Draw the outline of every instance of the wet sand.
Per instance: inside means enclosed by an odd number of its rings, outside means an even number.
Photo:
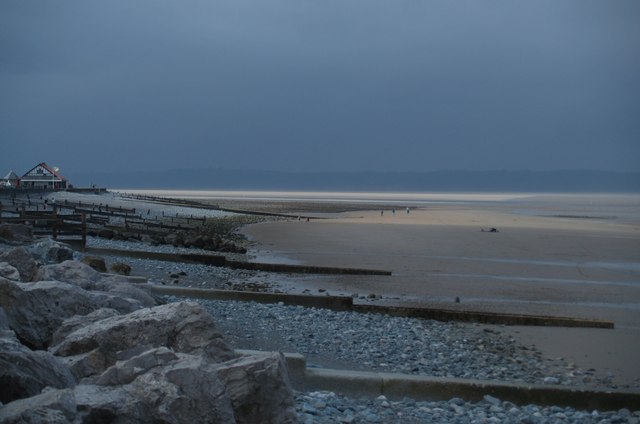
[[[514,313],[553,315],[610,320],[615,323],[615,330],[525,327],[509,327],[513,336],[525,345],[534,345],[550,358],[564,357],[568,365],[574,363],[584,368],[595,368],[602,376],[611,373],[618,384],[640,388],[640,362],[636,359],[640,346],[640,228],[638,196],[538,195],[526,197],[452,201],[420,206],[407,214],[404,208],[393,211],[376,204],[376,210],[355,211],[317,214],[325,219],[307,222],[294,220],[262,223],[245,228],[244,233],[256,243],[250,251],[256,261],[301,263],[312,265],[383,269],[392,271],[392,277],[341,276],[306,279],[291,290],[324,289],[333,294],[380,294],[383,302]],[[483,228],[497,228],[499,232],[481,232]],[[292,202],[290,212],[295,214],[296,204]]]

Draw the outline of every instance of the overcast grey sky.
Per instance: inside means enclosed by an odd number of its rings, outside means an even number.
[[[600,0],[461,1],[441,0],[167,0],[51,1],[1,0],[0,5],[0,174],[14,168],[20,174],[42,160],[70,171],[150,170],[213,167],[294,171],[351,170],[405,171],[519,169],[544,170],[567,169],[640,171],[640,1]]]

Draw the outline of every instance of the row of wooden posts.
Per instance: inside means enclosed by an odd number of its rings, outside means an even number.
[[[206,223],[206,217],[182,216],[178,214],[170,216],[162,212],[162,217],[151,217],[149,209],[146,215],[141,211],[134,208],[114,207],[107,204],[98,204],[82,202],[38,202],[32,201],[22,202],[13,200],[9,207],[0,202],[0,222],[24,223],[33,225],[34,233],[38,235],[50,235],[55,239],[61,237],[67,240],[76,238],[80,240],[83,247],[86,246],[87,224],[92,224],[101,229],[108,229],[116,231],[124,231],[138,235],[145,234],[150,235],[165,234],[167,230],[172,231],[183,231],[196,230]],[[111,218],[117,218],[123,223],[113,223]],[[71,213],[59,213],[62,209]]]
[[[31,225],[34,235],[49,235],[55,240],[59,240],[67,242],[79,242],[84,251],[87,239],[87,218],[85,214],[58,214],[57,209],[49,210],[30,210],[22,209],[18,212],[18,216],[5,217],[2,212],[7,212],[0,202],[0,223],[22,224]],[[13,210],[8,212],[15,213]]]

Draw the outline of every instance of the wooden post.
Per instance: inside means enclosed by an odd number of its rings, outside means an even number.
[[[82,244],[81,248],[83,252],[86,250],[87,231],[86,218],[86,214],[82,213],[82,240]]]
[[[52,236],[54,240],[57,240],[58,232],[58,227],[59,225],[57,213],[57,209],[54,207],[52,214]]]

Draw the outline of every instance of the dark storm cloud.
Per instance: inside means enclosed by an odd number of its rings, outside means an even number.
[[[24,168],[44,159],[77,170],[103,169],[217,167],[298,170],[573,169],[637,170],[640,150],[640,3],[633,1],[488,1],[484,2],[343,0],[309,1],[106,1],[4,1],[0,5],[0,135],[3,147],[0,168]]]

